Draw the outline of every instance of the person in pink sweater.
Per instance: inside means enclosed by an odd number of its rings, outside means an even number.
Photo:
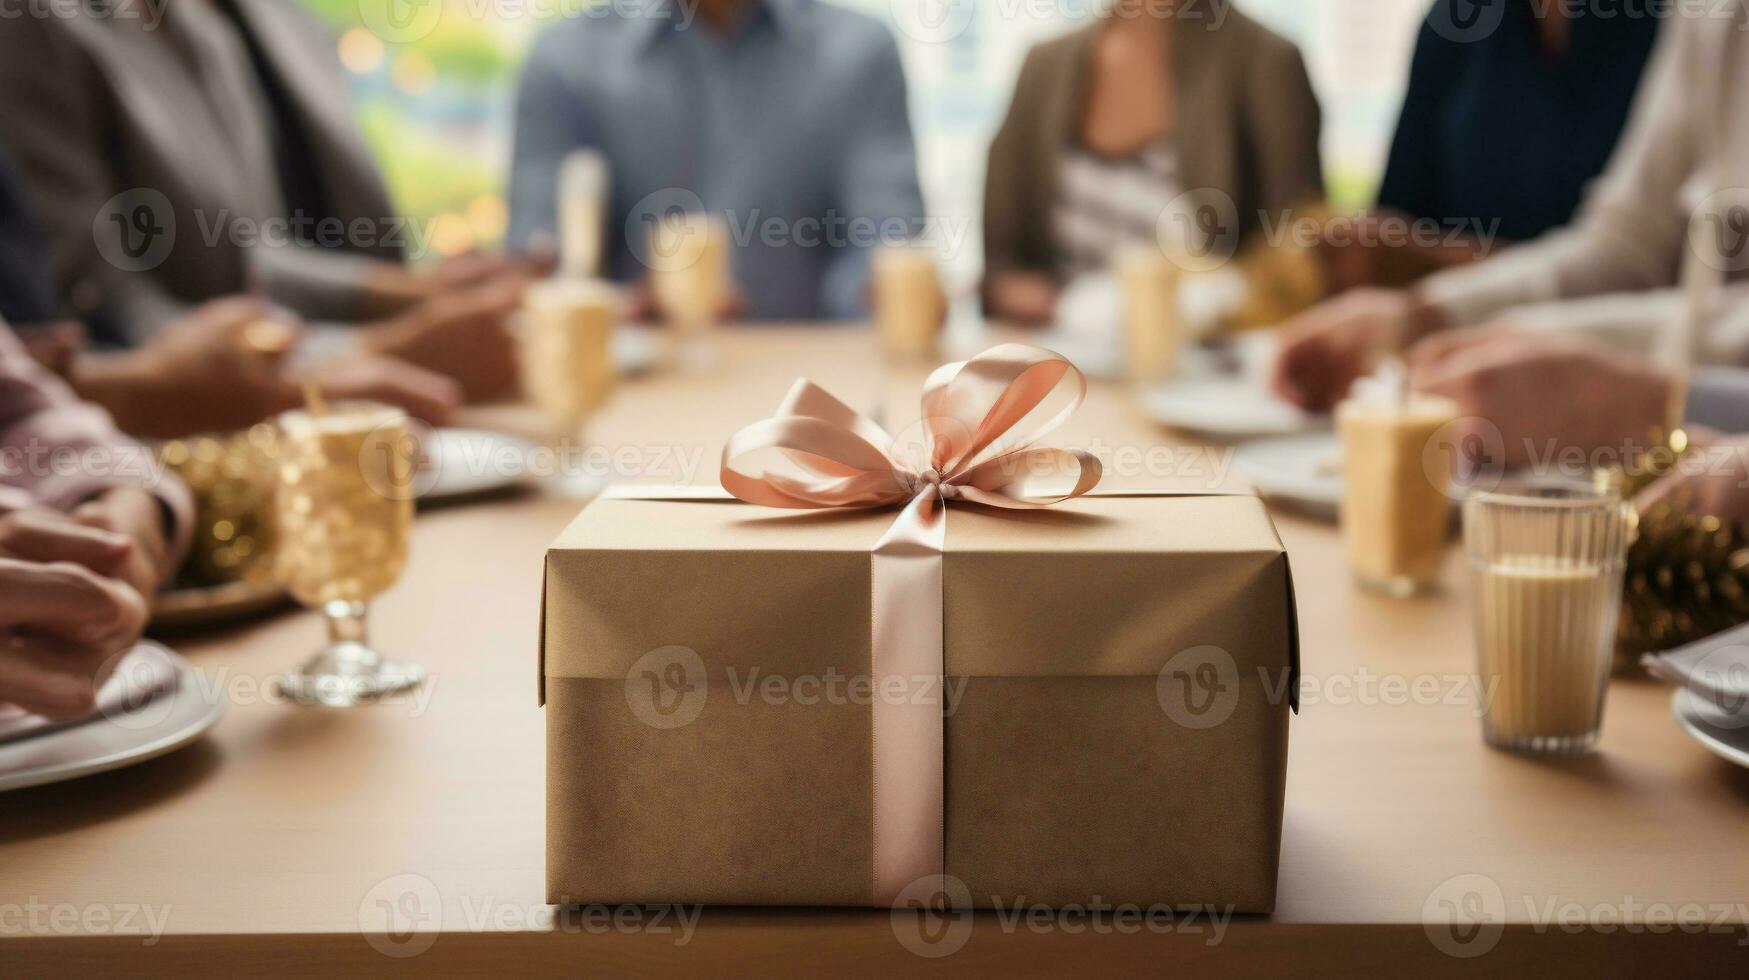
[[[76,718],[94,710],[96,692],[120,654],[132,646],[146,625],[149,596],[160,588],[181,560],[191,530],[192,501],[186,488],[158,466],[145,448],[122,435],[102,410],[81,401],[61,381],[30,357],[6,324],[0,322],[0,700],[52,718]]]

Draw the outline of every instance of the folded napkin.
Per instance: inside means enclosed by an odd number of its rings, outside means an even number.
[[[0,744],[38,736],[136,709],[153,699],[167,694],[177,686],[182,666],[179,658],[161,646],[151,643],[140,643],[124,657],[97,695],[97,710],[82,718],[64,721],[53,720],[6,702],[0,702]]]
[[[1651,675],[1667,682],[1686,687],[1694,695],[1710,701],[1729,714],[1749,711],[1749,624],[1745,624],[1663,653],[1643,655],[1641,662]]]

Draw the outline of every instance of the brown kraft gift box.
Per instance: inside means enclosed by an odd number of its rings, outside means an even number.
[[[883,689],[870,674],[871,550],[894,520],[895,510],[795,513],[735,501],[602,498],[589,505],[547,551],[544,589],[541,694],[547,717],[547,892],[552,903],[676,903],[858,906],[871,904],[871,703],[883,697],[941,697],[945,743],[942,871],[965,885],[974,904],[1204,904],[1244,913],[1269,913],[1275,901],[1290,708],[1297,690],[1297,642],[1288,559],[1261,502],[1249,495],[1093,495],[1043,510],[1014,512],[959,505],[948,508],[943,572],[944,680]]]

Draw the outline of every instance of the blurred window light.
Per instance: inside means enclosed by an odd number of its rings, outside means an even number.
[[[373,33],[359,0],[301,0],[338,32],[340,60],[352,75],[356,106],[400,206],[414,219],[430,221],[443,214],[487,244],[502,236],[501,206],[510,144],[510,109],[518,70],[534,37],[555,17],[599,15],[592,7],[615,0],[566,0],[554,3],[480,3],[475,0],[424,0],[443,10],[432,29],[405,40]],[[1105,3],[1101,0],[822,0],[862,11],[893,27],[907,71],[923,186],[932,212],[974,229],[963,259],[975,264],[986,146],[1006,111],[1015,77],[1030,46],[1086,24]],[[1429,0],[1236,0],[1237,7],[1300,45],[1323,106],[1324,158],[1332,199],[1341,206],[1369,204],[1389,145],[1416,31]]]

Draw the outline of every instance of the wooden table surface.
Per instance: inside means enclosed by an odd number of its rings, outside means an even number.
[[[1671,965],[1702,953],[1749,957],[1749,809],[1749,773],[1714,758],[1677,729],[1667,688],[1641,679],[1613,683],[1600,749],[1571,762],[1519,757],[1484,748],[1476,716],[1467,589],[1454,546],[1441,595],[1399,602],[1352,588],[1333,525],[1277,513],[1296,573],[1303,637],[1304,707],[1292,725],[1278,911],[1195,933],[1077,929],[1067,919],[1037,929],[982,912],[957,955],[922,960],[898,942],[890,915],[865,911],[711,910],[692,932],[560,916],[543,903],[543,719],[535,694],[536,630],[543,549],[581,504],[540,491],[421,514],[407,576],[373,606],[374,637],[383,650],[424,663],[432,679],[416,699],[357,711],[311,710],[276,702],[267,683],[313,650],[324,632],[316,614],[303,611],[173,640],[227,700],[227,715],[201,743],[143,766],[0,796],[0,962],[179,967],[218,953],[249,953],[269,968],[339,972],[536,965],[578,969],[678,966],[689,971],[952,966],[1036,970],[1103,957],[1113,966],[1289,964],[1300,974],[1374,967],[1511,969],[1557,949],[1563,963],[1608,971],[1633,963]],[[791,380],[805,374],[859,407],[885,399],[889,422],[911,418],[921,370],[879,371],[871,336],[858,330],[791,328],[725,333],[720,365],[700,377],[662,373],[626,382],[588,431],[595,474],[606,461],[620,478],[710,483],[723,438],[772,410]],[[1113,482],[1139,486],[1230,481],[1227,455],[1146,423],[1115,385],[1095,384],[1088,403],[1057,441],[1105,453]],[[1477,899],[1485,921],[1511,924],[1479,961],[1444,956],[1423,910]],[[427,935],[361,937],[387,901]],[[1704,930],[1606,929],[1609,922],[1656,923],[1664,909],[1707,922]],[[477,412],[481,424],[532,428],[528,411],[505,407]]]

